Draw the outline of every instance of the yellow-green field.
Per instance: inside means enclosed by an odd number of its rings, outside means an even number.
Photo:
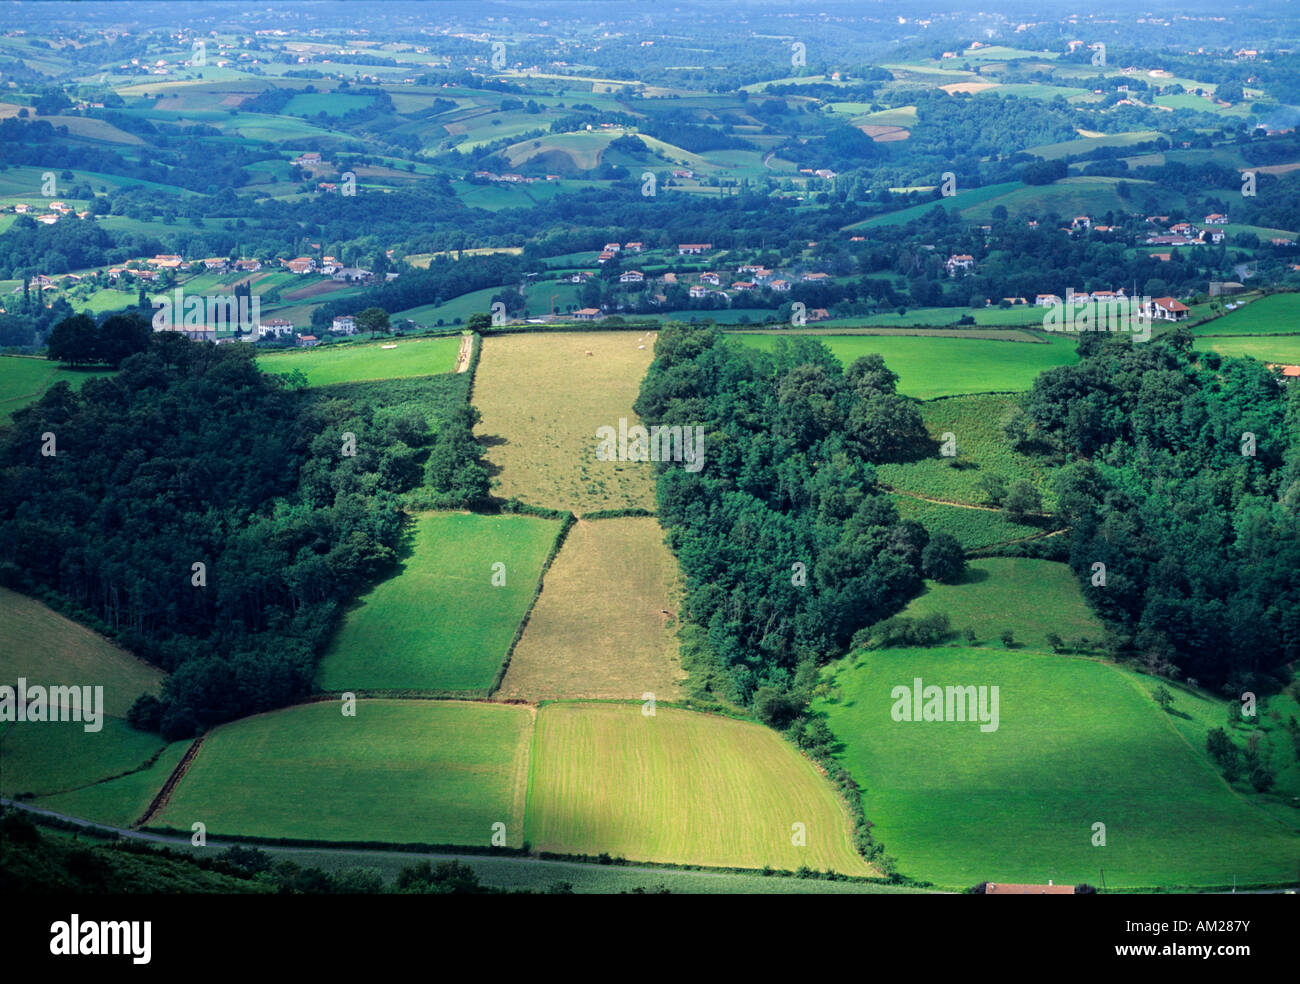
[[[721,866],[832,869],[846,874],[871,875],[873,871],[852,846],[849,813],[825,778],[776,733],[756,724],[660,706],[653,717],[644,715],[641,704],[566,704],[546,704],[538,713],[529,792],[528,839],[536,850],[595,855],[602,852],[637,860]],[[795,824],[803,824],[805,846],[795,846]]]
[[[492,493],[541,506],[585,512],[611,508],[655,508],[652,466],[649,462],[598,461],[596,455],[598,426],[618,427],[622,417],[631,425],[640,422],[631,408],[653,356],[654,333],[620,332],[536,333],[485,338],[475,380],[473,401],[483,415],[475,434],[487,445],[487,459],[500,469]]]
[[[451,701],[359,700],[355,717],[343,716],[339,700],[301,705],[220,726],[210,733],[155,824],[188,830],[194,822],[205,822],[209,834],[233,833],[269,837],[490,846],[494,823],[503,823],[509,847],[522,844],[531,708]]]
[[[666,701],[681,696],[681,677],[675,635],[680,592],[676,561],[663,543],[663,531],[653,517],[630,517],[577,522],[545,577],[544,587],[515,650],[498,696],[534,700],[568,697],[607,698],[638,698],[647,691]]]

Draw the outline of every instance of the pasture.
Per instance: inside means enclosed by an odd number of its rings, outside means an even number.
[[[465,513],[433,513],[415,518],[410,529],[409,553],[403,560],[400,572],[377,585],[349,609],[321,661],[318,673],[319,686],[326,691],[409,690],[488,694],[518,625],[532,600],[543,563],[560,529],[557,522],[524,515],[480,515]]]
[[[0,423],[7,422],[15,411],[37,400],[55,383],[65,381],[77,390],[86,380],[111,375],[108,370],[85,370],[62,367],[58,362],[39,358],[12,356],[0,356]]]
[[[618,427],[621,417],[631,426],[639,422],[631,408],[652,358],[655,334],[640,335],[634,332],[519,333],[485,338],[472,399],[483,415],[476,432],[487,449],[487,460],[499,470],[492,490],[498,497],[581,513],[610,508],[655,508],[651,462],[597,461],[597,427]]]
[[[1229,789],[1204,753],[1204,733],[1188,738],[1149,695],[1157,682],[1087,658],[945,647],[851,655],[824,670],[832,694],[813,702],[844,746],[840,757],[866,791],[863,804],[876,836],[904,874],[959,889],[984,881],[1099,885],[1121,888],[1229,885],[1293,880],[1300,843],[1293,820],[1287,826],[1265,813],[1252,798]],[[999,687],[998,730],[984,733],[978,723],[951,721],[894,721],[892,688],[911,688],[916,677],[926,685]],[[1105,824],[1105,846],[1093,846],[1097,823]],[[1191,699],[1179,694],[1173,709]]]
[[[957,539],[967,551],[982,550],[994,545],[1041,535],[1045,531],[1038,526],[1013,522],[1000,510],[950,505],[906,495],[896,494],[891,496],[901,518],[919,521],[930,533],[945,532]]]
[[[848,810],[813,765],[776,733],[755,723],[659,706],[653,716],[643,715],[641,704],[562,703],[545,705],[537,714],[529,791],[528,840],[537,850],[593,855],[603,852],[628,859],[717,866],[832,869],[846,874],[869,875],[873,871],[853,848]],[[807,844],[796,847],[793,824],[803,824]]]
[[[1300,334],[1300,293],[1279,293],[1260,298],[1221,317],[1197,326],[1191,329],[1196,336],[1236,336]]]
[[[1225,357],[1250,357],[1266,363],[1276,363],[1292,365],[1300,364],[1300,334],[1292,335],[1267,335],[1228,337],[1205,337],[1197,339],[1196,348],[1200,350],[1211,350]]]
[[[1002,394],[973,394],[951,398],[926,401],[920,408],[928,434],[937,442],[942,442],[944,434],[951,434],[956,442],[956,457],[945,457],[938,453],[918,461],[877,465],[878,480],[893,489],[942,500],[970,504],[986,504],[980,487],[981,478],[990,475],[1001,476],[1008,484],[1018,479],[1028,479],[1041,494],[1047,512],[1053,508],[1050,472],[1043,469],[1038,460],[1013,449],[1002,433],[1001,420],[1018,405],[1015,397]]]
[[[355,717],[344,717],[337,700],[300,705],[226,724],[210,732],[155,825],[188,830],[195,821],[205,822],[210,836],[238,833],[252,836],[490,846],[493,823],[504,823],[509,846],[522,843],[531,709],[507,705],[445,701],[359,700]]]
[[[577,522],[544,579],[544,587],[513,655],[498,697],[534,700],[565,698],[638,698],[648,691],[665,701],[681,696],[675,619],[680,593],[676,561],[663,543],[664,532],[653,517],[626,517]]]
[[[1000,635],[1005,630],[1013,631],[1013,647],[1051,652],[1046,634],[1055,633],[1068,643],[1085,637],[1095,645],[1102,639],[1105,629],[1084,600],[1078,581],[1067,565],[1047,560],[996,557],[970,560],[964,579],[952,585],[926,580],[924,592],[910,603],[902,614],[914,618],[936,612],[948,613],[954,633],[962,633],[968,626],[975,631],[977,644],[1001,646]]]
[[[849,336],[825,336],[820,339],[846,367],[862,355],[880,353],[889,368],[899,376],[898,392],[922,399],[973,393],[1021,391],[1029,388],[1038,374],[1053,366],[1073,364],[1078,359],[1073,338],[1055,336],[1045,343],[1009,342],[975,339],[853,335]],[[770,350],[779,335],[754,333],[736,336],[745,344]]]
[[[404,339],[366,344],[339,345],[316,349],[297,349],[284,352],[268,352],[258,356],[258,365],[264,372],[285,375],[296,369],[305,375],[310,386],[324,386],[337,383],[413,377],[453,372],[460,343],[460,335],[428,339]]]
[[[155,797],[179,763],[191,743],[187,741],[178,741],[161,750],[156,760],[148,766],[126,775],[69,791],[41,797],[34,801],[38,806],[69,815],[115,826],[130,826],[143,817]]]
[[[107,640],[31,598],[0,587],[0,682],[15,687],[19,676],[27,679],[28,685],[103,686],[103,715],[101,731],[87,732],[82,722],[16,722],[0,725],[0,794],[8,796],[21,792],[45,794],[82,787],[139,767],[163,745],[158,735],[132,730],[123,720],[130,706],[141,693],[158,693],[164,675]]]

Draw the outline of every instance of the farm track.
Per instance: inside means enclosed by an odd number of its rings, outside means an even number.
[[[460,373],[464,372],[468,369],[472,353],[473,345],[473,338],[470,334],[462,337],[460,348],[458,353],[455,372]]]

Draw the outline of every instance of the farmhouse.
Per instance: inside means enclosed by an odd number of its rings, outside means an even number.
[[[1059,295],[1048,293],[1038,293],[1036,296],[1035,305],[1041,307],[1049,308],[1063,302]]]
[[[348,335],[354,335],[357,330],[355,319],[351,316],[341,316],[333,318],[331,329],[333,332]]]
[[[601,250],[605,253],[618,253],[622,247],[620,243],[614,242],[605,244]]]
[[[956,276],[957,270],[968,271],[973,267],[975,262],[973,256],[969,254],[954,254],[949,257],[945,264],[947,271],[950,276]]]
[[[810,272],[804,274],[802,278],[804,282],[823,282],[830,279],[828,274],[823,272]]]
[[[693,299],[699,299],[709,296],[711,292],[709,288],[702,285],[692,285],[689,289],[689,296]]]
[[[315,259],[311,257],[299,257],[288,261],[284,264],[290,272],[299,275],[307,274],[315,271],[316,266]]]
[[[294,330],[293,322],[283,319],[269,319],[258,324],[257,329],[258,337],[264,339],[268,337],[279,338],[285,335],[291,335]]]
[[[583,321],[593,321],[602,318],[602,311],[598,308],[583,308],[573,312],[572,316],[574,320]]]
[[[257,272],[261,270],[261,262],[256,259],[239,259],[234,263],[236,270],[243,272]]]
[[[776,279],[771,281],[770,286],[773,291],[782,292],[788,292],[791,288],[791,284],[787,281],[783,279]]]
[[[633,270],[629,270],[622,273],[619,277],[620,283],[644,283],[644,276],[641,271]]]
[[[699,255],[712,250],[712,243],[688,243],[678,245],[678,251],[679,255]]]
[[[1148,312],[1148,316],[1155,319],[1170,321],[1176,321],[1185,320],[1188,316],[1189,308],[1171,297],[1163,297],[1152,300]]]
[[[705,272],[700,275],[699,278],[700,283],[709,284],[716,286],[720,286],[721,282],[720,276],[714,272]]]
[[[823,308],[816,308],[809,311],[807,315],[807,321],[814,322],[828,320],[830,317],[828,310]]]
[[[1227,215],[1220,213],[1212,213],[1204,217],[1204,223],[1208,225],[1222,225],[1227,224],[1228,220]]]
[[[308,334],[299,336],[296,344],[300,347],[312,347],[317,345],[319,341],[315,335]]]
[[[644,244],[638,241],[636,242],[631,242],[624,244],[624,249],[633,253],[641,253],[644,248]]]

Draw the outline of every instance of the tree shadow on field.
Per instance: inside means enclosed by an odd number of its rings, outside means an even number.
[[[988,580],[991,576],[989,571],[982,569],[967,566],[961,578],[950,583],[954,585],[969,585],[979,583]]]
[[[504,437],[499,435],[481,435],[476,439],[485,452],[482,463],[487,471],[489,478],[497,478],[504,469],[490,458],[490,449],[511,443]]]

